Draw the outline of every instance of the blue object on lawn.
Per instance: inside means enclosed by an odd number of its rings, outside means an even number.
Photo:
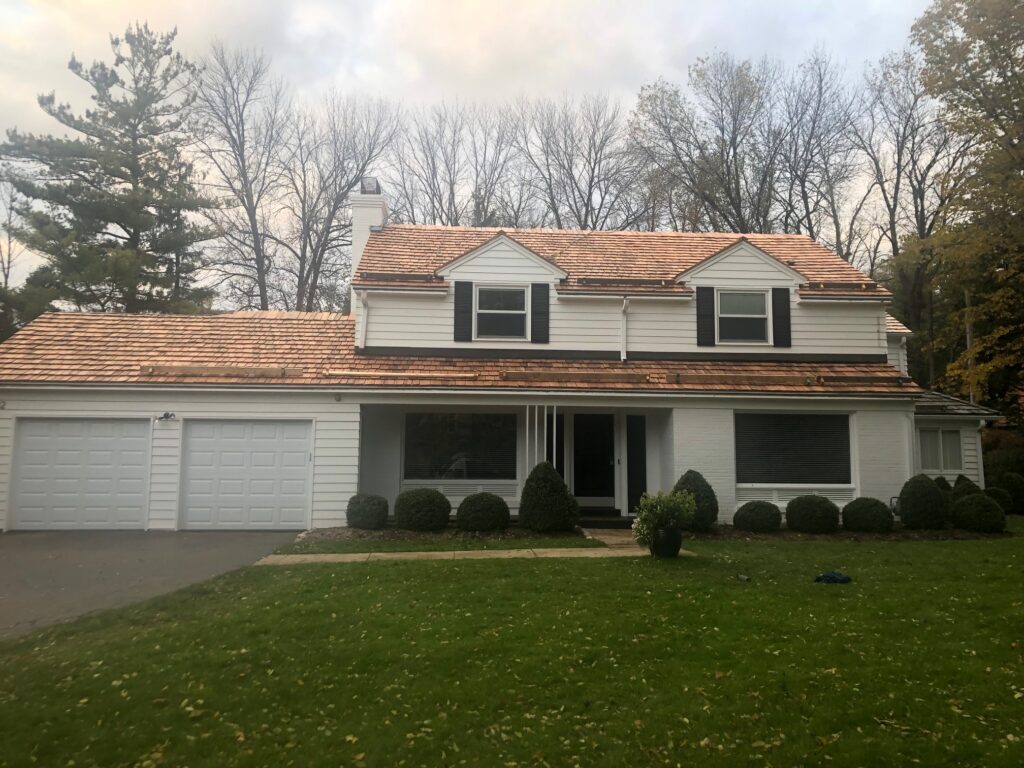
[[[846,584],[851,582],[852,578],[838,571],[831,571],[818,575],[815,580],[815,583]]]

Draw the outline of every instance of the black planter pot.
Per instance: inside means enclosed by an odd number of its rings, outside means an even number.
[[[655,530],[653,539],[650,545],[650,551],[653,556],[659,558],[674,558],[678,557],[681,547],[682,541],[682,530],[678,528],[660,528]]]

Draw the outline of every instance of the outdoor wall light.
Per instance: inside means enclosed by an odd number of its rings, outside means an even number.
[[[177,419],[176,414],[172,412],[165,412],[156,418],[157,421],[176,421]]]

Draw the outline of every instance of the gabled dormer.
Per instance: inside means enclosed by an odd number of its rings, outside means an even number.
[[[743,237],[736,242],[677,275],[676,281],[694,288],[696,296],[696,342],[699,347],[732,346],[755,346],[788,348],[792,346],[791,311],[794,290],[807,280],[804,276],[788,265],[751,244]]]

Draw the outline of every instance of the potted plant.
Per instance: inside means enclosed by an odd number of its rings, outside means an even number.
[[[649,547],[652,555],[659,558],[673,558],[678,557],[682,541],[682,531],[692,526],[696,510],[695,500],[688,491],[675,491],[668,493],[660,492],[653,495],[645,493],[641,498],[636,510],[636,517],[632,526],[634,538],[640,545]]]

